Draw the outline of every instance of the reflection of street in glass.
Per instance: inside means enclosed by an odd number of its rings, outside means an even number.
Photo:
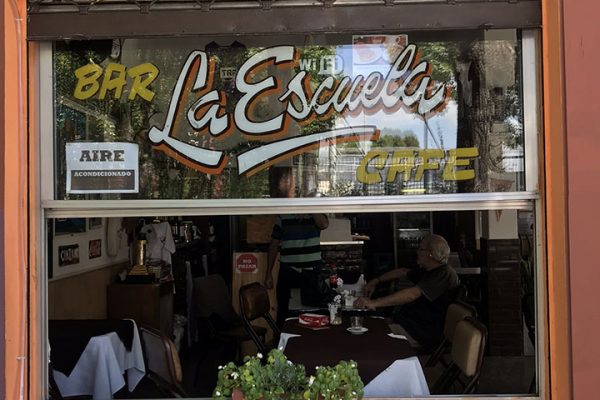
[[[354,64],[388,64],[393,62],[407,44],[408,40],[407,35],[362,35],[353,37],[353,58]]]
[[[397,57],[406,46],[408,43],[408,39],[407,35],[397,35],[393,36],[388,36],[385,43],[385,49],[383,57],[387,62],[393,63]]]
[[[370,64],[375,62],[381,58],[383,53],[386,36],[384,35],[362,35],[362,36],[353,36],[354,64]]]

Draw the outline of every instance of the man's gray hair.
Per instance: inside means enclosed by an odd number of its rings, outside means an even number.
[[[431,234],[424,237],[423,241],[427,246],[430,251],[433,258],[441,263],[446,264],[450,253],[450,248],[446,240],[442,236],[434,234]]]

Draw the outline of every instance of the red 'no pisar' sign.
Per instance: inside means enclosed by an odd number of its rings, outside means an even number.
[[[243,273],[256,273],[258,266],[258,258],[254,254],[247,253],[241,254],[237,256],[235,265],[238,272]]]

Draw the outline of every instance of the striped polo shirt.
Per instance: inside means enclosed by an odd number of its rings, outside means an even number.
[[[320,230],[316,225],[312,215],[308,214],[300,215],[282,215],[278,217],[273,228],[272,238],[281,241],[280,248],[280,263],[281,267],[310,268],[322,265],[320,241]]]

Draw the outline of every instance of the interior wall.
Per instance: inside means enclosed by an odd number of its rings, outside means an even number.
[[[103,218],[94,224],[88,219],[83,221],[85,231],[80,233],[55,234],[52,240],[52,262],[49,267],[52,271],[52,278],[48,283],[48,319],[107,319],[107,286],[115,281],[118,273],[129,266],[129,248],[127,242],[127,235],[121,230],[122,222],[120,218]],[[78,262],[60,266],[59,260],[62,247],[74,246],[78,246]],[[92,258],[91,243],[101,240],[100,254],[95,250],[96,256]]]
[[[121,228],[122,218],[105,218],[97,219],[95,224],[91,223],[92,219],[76,218],[83,227],[84,232],[76,233],[60,233],[56,220],[51,220],[54,224],[54,235],[52,239],[52,251],[51,274],[52,279],[76,275],[95,269],[129,260],[129,247],[127,241],[127,236]],[[63,252],[69,250],[60,250],[71,248],[76,245],[78,254],[76,262],[60,262]],[[96,246],[99,240],[100,246],[93,252],[92,247],[95,242]]]
[[[570,281],[571,293],[573,386],[575,399],[589,399],[598,397],[597,381],[600,374],[600,347],[597,342],[600,335],[600,321],[599,302],[600,272],[597,249],[598,228],[600,221],[597,204],[600,197],[600,187],[597,183],[600,172],[598,128],[600,123],[599,103],[595,93],[599,85],[594,80],[597,75],[597,67],[600,63],[600,29],[596,18],[600,13],[600,4],[594,0],[562,1],[564,16],[564,43],[566,111],[566,136],[568,160],[568,212]]]
[[[108,266],[85,273],[49,282],[48,287],[48,319],[103,319],[107,318],[107,288],[109,284],[115,281],[116,275],[129,264],[126,262]]]

